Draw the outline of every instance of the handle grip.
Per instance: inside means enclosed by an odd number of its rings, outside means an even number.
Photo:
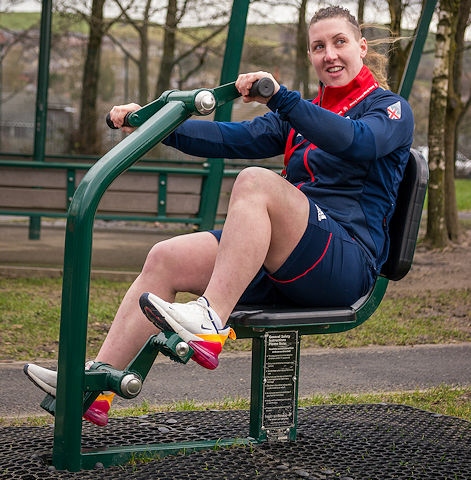
[[[112,121],[111,120],[109,112],[106,116],[106,122],[110,129],[117,129],[120,127],[116,127]],[[123,126],[131,126],[128,120],[130,115],[134,112],[129,112],[124,116]]]
[[[252,97],[260,96],[266,98],[272,97],[275,87],[273,81],[268,77],[263,77],[263,78],[256,80],[253,84],[249,92],[249,96]]]

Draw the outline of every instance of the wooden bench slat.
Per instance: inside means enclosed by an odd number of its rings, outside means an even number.
[[[59,170],[51,169],[45,170],[29,168],[7,168],[9,167],[0,169],[0,188],[7,187],[32,187],[55,188],[61,188],[65,189],[66,183],[66,176],[67,172],[64,170]]]
[[[7,209],[24,208],[32,211],[37,210],[44,210],[51,209],[67,212],[66,190],[46,188],[22,188],[0,187],[0,209]]]
[[[98,209],[98,213],[116,213],[120,212],[125,213],[148,214],[157,214],[158,206],[158,197],[156,193],[145,193],[108,191],[101,200]],[[177,194],[173,193],[168,195],[166,209],[167,214],[176,214],[188,216],[197,215],[199,208],[199,195],[193,194]]]

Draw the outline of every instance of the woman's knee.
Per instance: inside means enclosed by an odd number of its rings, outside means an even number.
[[[145,261],[142,271],[143,274],[155,276],[168,282],[175,283],[186,281],[191,283],[194,275],[204,275],[212,271],[218,247],[218,241],[210,232],[197,232],[173,237],[155,244],[150,250]]]
[[[157,269],[161,268],[165,265],[167,265],[172,258],[172,250],[171,243],[172,239],[167,239],[169,240],[164,240],[154,245],[149,251],[145,260],[142,270],[143,273],[152,272],[152,275],[156,273]]]
[[[238,174],[234,183],[232,191],[232,195],[240,195],[244,198],[252,193],[258,195],[267,192],[273,192],[273,189],[277,181],[282,180],[280,176],[271,170],[261,167],[247,167]]]

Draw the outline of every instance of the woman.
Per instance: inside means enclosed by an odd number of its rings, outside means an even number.
[[[283,177],[267,169],[252,167],[244,169],[235,181],[223,231],[201,232],[176,237],[157,244],[150,251],[141,272],[126,294],[96,360],[123,369],[157,328],[175,331],[196,350],[193,359],[207,368],[216,368],[223,344],[232,331],[225,323],[237,302],[248,303],[309,306],[345,306],[353,303],[370,289],[387,256],[389,244],[387,226],[393,212],[398,189],[408,159],[413,133],[413,115],[405,99],[379,86],[384,77],[380,71],[372,73],[366,65],[368,45],[355,18],[343,7],[326,7],[316,13],[310,22],[308,55],[320,81],[319,94],[314,101],[302,100],[299,93],[278,84],[271,74],[261,71],[238,76],[236,87],[246,103],[254,101],[266,103],[271,112],[248,122],[217,123],[188,120],[163,142],[184,152],[205,157],[244,158],[253,159],[284,154],[285,164]],[[250,97],[248,92],[255,80],[268,76],[273,80],[275,87],[272,98]],[[129,131],[123,124],[125,114],[140,107],[136,103],[112,108],[110,116],[115,125]],[[24,371],[39,385],[56,373],[29,364]],[[197,301],[184,304],[172,303],[180,290],[200,295]],[[98,400],[85,415],[92,416]],[[137,308],[138,301],[145,316]]]

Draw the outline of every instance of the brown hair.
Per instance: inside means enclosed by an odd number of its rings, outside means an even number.
[[[368,49],[366,57],[364,59],[364,63],[371,71],[373,75],[382,88],[389,89],[387,78],[388,57],[381,53],[372,49]],[[348,9],[340,6],[328,6],[317,11],[311,19],[309,26],[310,26],[322,20],[339,17],[344,19],[352,25],[358,34],[359,39],[362,35],[362,30],[363,26],[360,26],[356,18],[352,15]],[[385,43],[391,43],[391,39],[378,39],[369,43],[369,45],[379,45]]]

